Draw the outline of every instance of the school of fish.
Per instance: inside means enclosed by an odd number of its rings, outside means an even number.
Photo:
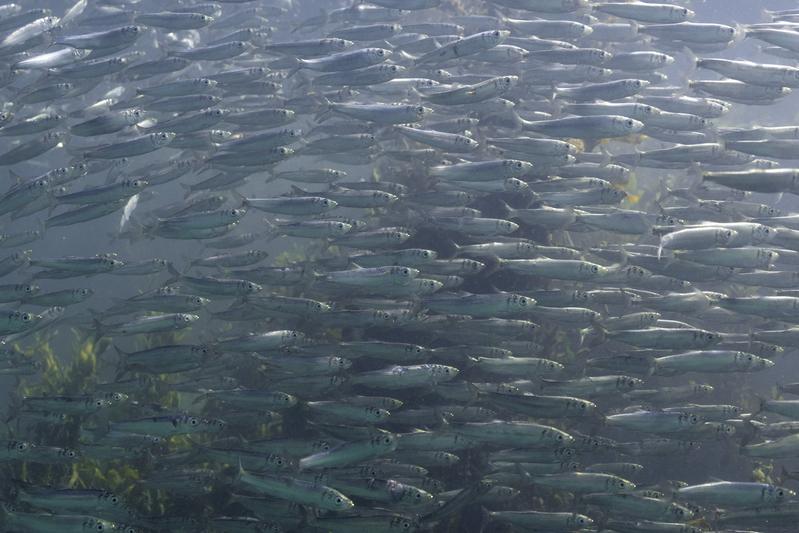
[[[80,0],[57,11],[32,1],[0,4],[0,162],[4,180],[0,197],[0,374],[5,377],[7,430],[0,444],[0,529],[5,532],[496,532],[513,531],[626,533],[793,532],[799,517],[799,376],[791,376],[791,357],[799,347],[799,207],[799,119],[750,123],[728,117],[782,105],[799,82],[799,9],[764,12],[761,19],[734,25],[701,19],[686,2],[559,0],[373,0],[349,4],[332,0]],[[48,394],[54,359],[71,363],[71,389]],[[60,241],[89,254],[49,254],[47,244]],[[757,50],[756,60],[743,60],[742,48]]]

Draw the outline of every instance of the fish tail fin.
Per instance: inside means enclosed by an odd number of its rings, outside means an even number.
[[[758,405],[756,409],[751,415],[752,416],[756,416],[761,413],[766,409],[767,405],[767,400],[761,396],[756,394],[756,398],[758,402]]]
[[[15,172],[14,171],[13,169],[9,168],[8,172],[9,176],[9,180],[13,182],[14,184],[18,185],[24,181],[24,178]]]
[[[190,184],[183,183],[179,183],[180,187],[184,189],[184,199],[188,198],[190,196],[195,192]]]
[[[120,347],[113,343],[112,345],[118,356],[118,361],[114,380],[118,380],[124,376],[128,370],[128,357],[131,353],[123,351]]]
[[[601,167],[605,167],[613,162],[612,155],[609,151],[606,146],[600,144],[600,152],[602,156],[600,163]],[[636,152],[639,150],[637,146],[635,148]]]
[[[269,219],[264,218],[263,221],[265,228],[265,232],[264,237],[267,242],[273,240],[279,236],[279,230],[277,226],[268,220]]]
[[[102,337],[107,333],[107,329],[96,316],[100,314],[100,313],[94,310],[89,311],[94,315],[92,319],[92,323],[93,343],[97,344]]]
[[[737,22],[734,25],[734,30],[732,42],[734,43],[738,43],[744,40],[747,36],[748,32],[745,26]]]
[[[499,207],[503,210],[503,217],[515,217],[516,210],[509,205],[503,200],[499,200],[498,203]]]
[[[163,285],[169,285],[175,283],[179,281],[182,275],[174,266],[171,262],[167,264],[167,269],[171,276]]]
[[[602,344],[607,341],[608,337],[608,330],[600,322],[595,322],[592,327],[595,334],[593,339],[589,339],[589,347],[593,347]]]
[[[241,456],[237,456],[237,464],[236,471],[234,477],[234,482],[237,482],[241,479],[242,475],[246,474],[246,472],[243,467],[242,465]]]
[[[323,101],[325,108],[314,116],[314,121],[318,124],[327,120],[331,115],[333,111],[333,105],[327,98],[323,96]]]
[[[286,75],[286,80],[292,77],[302,70],[302,69],[306,67],[306,61],[300,58],[296,58],[294,61],[294,66],[290,69]]]
[[[462,251],[462,247],[449,237],[444,237],[442,245],[442,251],[444,256],[451,257],[457,257]]]
[[[584,147],[583,151],[589,153],[593,151],[600,143],[600,139],[589,139],[585,138],[581,140]]]
[[[292,196],[308,196],[309,192],[303,189],[296,185],[291,185],[290,187]]]
[[[785,479],[796,480],[797,476],[789,471],[788,471],[784,465],[782,465],[780,474],[781,478],[781,483],[783,483]]]

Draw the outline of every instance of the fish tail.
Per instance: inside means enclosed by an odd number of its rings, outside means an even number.
[[[326,121],[331,115],[333,111],[333,107],[330,101],[325,97],[323,97],[325,106],[325,108],[314,116],[314,120],[317,124]]]
[[[106,328],[97,317],[92,317],[92,326],[93,338],[92,342],[95,344],[107,333]],[[94,316],[100,312],[90,310]]]
[[[479,527],[478,532],[481,533],[485,530],[486,526],[490,523],[491,519],[491,514],[489,510],[485,507],[481,505],[480,508],[480,512],[481,514]]]

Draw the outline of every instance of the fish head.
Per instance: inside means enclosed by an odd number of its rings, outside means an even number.
[[[653,106],[647,104],[635,103],[633,106],[633,114],[639,117],[647,118],[655,116],[662,114],[661,110]]]
[[[772,499],[778,502],[780,502],[786,499],[790,499],[796,496],[795,492],[789,489],[783,487],[777,486],[769,486],[767,495],[768,499]]]
[[[771,360],[752,355],[753,354],[747,354],[748,358],[750,362],[750,368],[766,369],[775,367],[775,363]]]
[[[598,49],[591,49],[588,53],[588,59],[589,63],[602,64],[610,60],[613,56],[612,54],[604,50]]]
[[[351,231],[353,227],[352,225],[344,222],[334,221],[329,222],[329,227],[332,233],[336,235],[343,235]]]
[[[735,230],[723,228],[719,228],[715,233],[715,239],[718,244],[723,245],[728,243],[734,240],[738,236],[738,232]]]
[[[752,234],[754,242],[771,242],[776,238],[778,231],[776,228],[772,228],[767,226],[757,224],[753,229],[753,234]]]
[[[234,134],[232,131],[222,130],[212,130],[208,133],[211,138],[211,142],[218,143],[222,143],[232,138]]]
[[[272,149],[274,154],[282,158],[287,158],[294,154],[294,149],[284,146],[280,146]]]
[[[712,28],[712,30],[720,40],[725,38],[727,41],[731,41],[737,38],[739,34],[739,30],[734,27],[720,24]]]
[[[338,511],[342,511],[354,508],[354,503],[348,498],[339,492],[332,489],[324,489],[321,496],[322,500],[326,505],[326,507],[332,508]]]
[[[9,311],[7,316],[8,316],[9,321],[13,322],[26,323],[30,323],[36,320],[37,316],[31,313],[26,312],[14,311]]]
[[[403,66],[394,64],[388,64],[384,65],[381,65],[381,70],[383,70],[394,75],[394,76],[398,76],[403,74],[407,72],[407,68]]]
[[[38,285],[32,284],[23,284],[19,286],[19,289],[27,295],[32,295],[37,293],[40,291],[40,287]]]
[[[187,325],[198,320],[199,320],[199,316],[195,314],[184,313],[180,313],[175,316],[176,323],[181,324]]]
[[[395,436],[386,432],[385,434],[376,435],[370,439],[370,445],[374,448],[382,448],[386,449],[391,450],[395,449],[397,444],[397,440]],[[388,416],[389,412],[381,409],[379,410],[382,411]]]
[[[650,85],[650,82],[645,80],[639,79],[632,79],[628,80],[624,80],[624,86],[630,90],[640,91],[646,88]]]
[[[221,119],[230,114],[230,109],[209,109],[204,112],[207,116],[215,118]]]
[[[342,51],[354,45],[354,42],[349,40],[337,38],[330,38],[328,39],[324,39],[325,45],[330,47],[336,50]]]
[[[264,258],[268,257],[269,253],[264,250],[256,249],[252,250],[247,251],[247,256],[256,259],[260,260]],[[238,215],[243,217],[243,214]]]
[[[369,48],[366,53],[370,56],[372,60],[377,61],[383,61],[387,59],[393,55],[393,52],[390,50],[382,48]]]
[[[338,203],[333,200],[326,198],[321,198],[321,197],[314,200],[314,203],[318,203],[324,210],[331,210],[337,207]]]
[[[190,17],[193,20],[204,25],[208,25],[214,22],[214,17],[200,13],[192,13]]]
[[[240,53],[244,53],[249,52],[255,49],[254,45],[248,42],[241,41],[237,41],[230,44],[230,46]]]
[[[136,124],[142,121],[146,116],[146,112],[138,107],[133,109],[129,109],[122,112],[122,116],[124,120],[127,124],[132,125]]]
[[[175,138],[176,134],[172,132],[156,132],[149,135],[149,137],[154,147],[160,147],[165,146],[171,143]]]
[[[523,181],[516,178],[511,177],[504,180],[503,184],[506,192],[510,192],[511,193],[524,191],[528,189],[529,187],[527,183]]]
[[[593,526],[594,522],[592,519],[587,516],[580,514],[576,513],[568,517],[567,522],[567,526],[571,529],[578,529],[589,528]]]
[[[679,6],[673,6],[669,11],[669,15],[670,19],[674,22],[681,22],[689,20],[695,18],[695,12],[687,8]]]
[[[106,399],[100,398],[96,398],[93,400],[93,404],[94,408],[98,410],[107,408],[111,406],[112,402]]]
[[[494,43],[496,45],[500,44],[506,40],[510,36],[511,32],[508,30],[494,30],[490,31],[484,32],[482,38],[490,43]]]
[[[118,392],[113,392],[108,395],[107,399],[112,402],[115,403],[119,403],[127,401],[130,397],[126,394]]]
[[[502,166],[506,169],[506,175],[510,173],[509,177],[513,177],[523,175],[531,171],[533,167],[532,163],[525,161],[518,160],[512,159],[507,159],[502,162]]]
[[[202,419],[201,423],[206,426],[206,431],[217,433],[223,431],[227,425],[223,420],[219,419]]]
[[[27,264],[31,260],[32,250],[24,250],[15,252],[10,256],[14,264],[20,265]]]
[[[514,294],[510,294],[508,298],[510,304],[518,307],[522,309],[526,309],[535,305],[535,300],[527,297]]]
[[[419,121],[423,120],[425,116],[431,114],[434,109],[423,106],[410,106],[411,111],[415,117],[415,121]]]
[[[352,361],[348,359],[341,357],[333,356],[329,358],[329,366],[336,369],[341,370],[345,370],[349,369],[352,365]]]
[[[114,523],[108,521],[93,517],[87,517],[82,524],[83,530],[87,532],[91,531],[99,533],[106,532],[110,532],[114,531],[118,529]]]
[[[384,205],[390,205],[398,200],[398,196],[382,191],[375,191],[372,195],[374,200]]]
[[[290,139],[294,139],[299,140],[302,136],[302,130],[295,128],[286,128],[281,131],[281,134]],[[296,142],[295,140],[291,142]]]
[[[438,379],[445,380],[451,380],[455,378],[461,372],[457,368],[445,365],[430,365],[431,373]]]
[[[416,278],[420,272],[418,269],[408,267],[400,266],[392,266],[389,270],[390,275],[406,281]]]
[[[510,234],[518,230],[519,226],[518,224],[508,220],[498,219],[496,222],[496,226],[497,230],[503,234]],[[471,264],[472,270],[476,270],[476,263],[482,266],[486,266],[481,263],[475,261]]]
[[[688,508],[678,504],[674,503],[670,503],[668,507],[667,512],[673,519],[682,522],[688,520],[693,516],[693,512]]]
[[[145,188],[148,184],[148,181],[141,179],[134,179],[130,180],[123,181],[123,186],[136,190],[140,190]]]

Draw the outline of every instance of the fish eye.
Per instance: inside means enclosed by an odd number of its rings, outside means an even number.
[[[498,31],[494,31],[493,34],[495,37],[499,37],[500,36],[500,32]]]
[[[417,108],[417,112],[421,114],[422,113],[424,112],[424,107],[420,106],[418,107]]]
[[[511,78],[509,77],[505,77],[504,79],[505,83],[506,83],[510,84],[511,82]]]
[[[21,443],[17,444],[17,450],[22,451],[26,449],[27,449],[27,445],[24,443]]]
[[[191,418],[189,421],[189,422],[192,426],[196,426],[199,422],[196,418]]]
[[[384,51],[381,49],[380,48],[377,52],[377,53],[379,56],[383,56],[384,55]]]
[[[99,531],[103,531],[104,529],[104,525],[102,523],[98,523],[96,526],[96,530]]]
[[[598,273],[598,266],[595,265],[591,267],[591,271],[594,273]]]
[[[629,127],[632,127],[633,125],[633,121],[631,120],[627,120],[626,123]]]
[[[25,321],[29,321],[31,320],[31,316],[27,313],[23,313],[21,316],[22,320]]]

